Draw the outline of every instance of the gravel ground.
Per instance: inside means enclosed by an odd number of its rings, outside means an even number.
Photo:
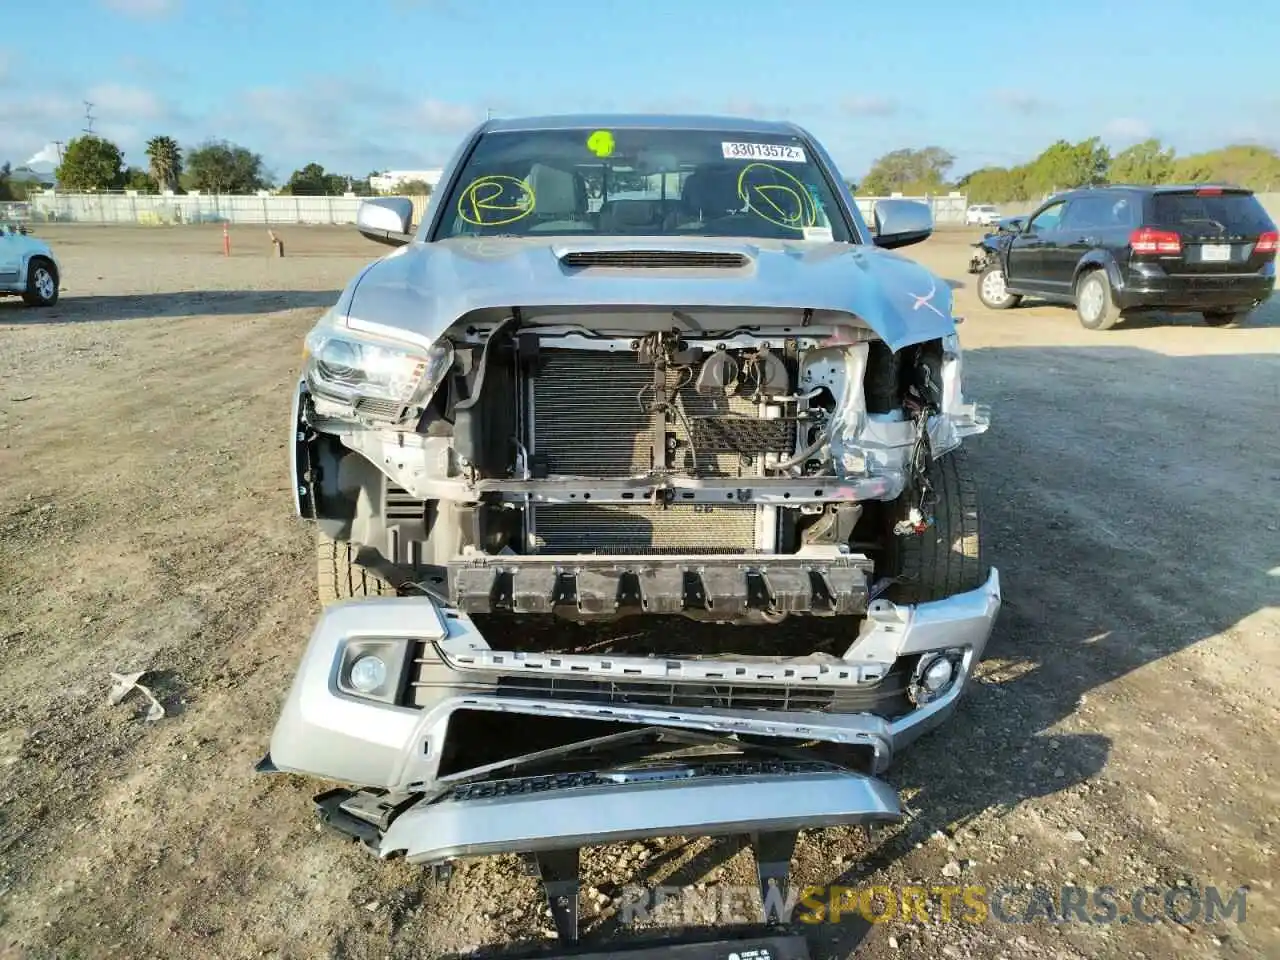
[[[512,942],[546,942],[551,927],[535,887],[508,857],[465,864],[441,885],[401,863],[381,864],[313,824],[310,782],[253,775],[316,613],[309,531],[291,516],[285,446],[290,389],[304,333],[355,270],[382,250],[339,228],[284,229],[287,258],[271,258],[265,230],[234,229],[232,258],[223,258],[218,228],[43,228],[64,260],[63,301],[50,312],[0,302],[0,764],[0,957],[446,957]],[[867,839],[852,830],[806,833],[793,875],[801,883],[1116,887],[1121,915],[1113,924],[947,920],[871,924],[858,915],[802,928],[816,957],[1274,957],[1280,954],[1277,874],[1280,593],[1280,446],[1274,426],[1280,403],[1280,302],[1240,330],[1211,330],[1194,317],[1161,317],[1090,334],[1066,308],[1033,307],[997,314],[981,309],[964,268],[971,233],[949,232],[909,251],[958,285],[970,394],[992,403],[994,428],[968,445],[983,482],[991,557],[1001,570],[1007,599],[978,682],[952,723],[918,743],[889,774],[912,810],[907,822]],[[659,841],[591,850],[585,858],[584,933],[592,942],[632,935],[615,908],[625,886],[686,886],[693,897],[754,881],[751,853],[728,843]],[[1186,890],[1174,902],[1185,922],[1124,922],[1131,890],[1183,886],[1247,887],[1246,920],[1206,923]],[[140,697],[109,706],[110,673],[145,670],[169,716],[149,723]],[[1010,897],[1004,912],[1022,916],[1026,895]]]

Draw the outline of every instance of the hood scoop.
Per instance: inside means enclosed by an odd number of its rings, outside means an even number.
[[[565,253],[558,259],[564,267],[579,269],[597,267],[624,269],[738,269],[748,266],[750,261],[746,255],[732,252],[648,249],[611,249],[607,250],[578,250]]]

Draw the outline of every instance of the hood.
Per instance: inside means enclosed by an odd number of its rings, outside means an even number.
[[[344,292],[337,305],[337,316],[408,331],[431,340],[440,337],[459,317],[481,308],[616,306],[667,306],[684,309],[749,307],[842,312],[857,317],[894,350],[954,333],[951,290],[946,282],[918,264],[898,254],[870,246],[827,242],[747,241],[712,238],[557,238],[458,239],[409,244],[366,268]],[[611,259],[623,265],[598,265]]]

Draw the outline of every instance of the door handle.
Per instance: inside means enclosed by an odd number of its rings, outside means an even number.
[[[1080,237],[1077,242],[1092,246],[1097,245],[1101,242],[1098,238],[1090,236],[1083,237]]]

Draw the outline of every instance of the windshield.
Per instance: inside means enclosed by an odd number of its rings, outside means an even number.
[[[850,234],[827,178],[801,137],[722,131],[651,129],[598,130],[593,129],[490,132],[482,136],[443,200],[445,205],[435,238],[466,236],[703,236],[850,241]]]
[[[1194,230],[1207,230],[1223,233],[1254,235],[1274,228],[1266,212],[1254,195],[1246,193],[1213,193],[1206,191],[1191,193],[1157,193],[1154,198],[1154,224],[1161,226]]]

